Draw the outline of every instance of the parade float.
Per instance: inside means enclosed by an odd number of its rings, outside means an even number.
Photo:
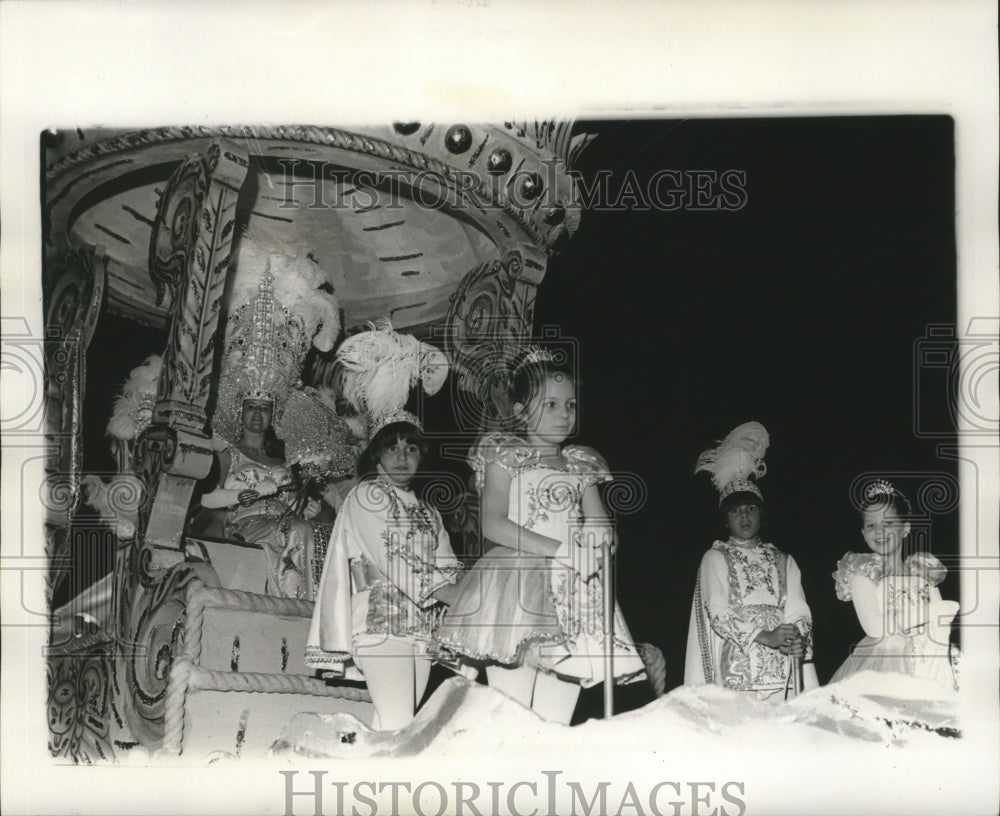
[[[573,236],[581,217],[572,163],[591,137],[564,121],[511,122],[492,125],[417,122],[358,128],[313,126],[167,127],[138,130],[59,130],[43,133],[43,279],[46,328],[46,421],[50,447],[43,490],[51,627],[47,656],[49,750],[60,761],[87,763],[166,755],[204,762],[220,757],[261,757],[294,714],[306,711],[370,722],[371,703],[363,684],[324,682],[302,664],[312,601],[264,594],[246,573],[267,570],[259,545],[197,531],[191,524],[198,484],[210,474],[227,281],[240,236],[261,228],[302,249],[329,278],[346,330],[388,317],[396,329],[440,348],[449,357],[453,432],[472,435],[506,410],[503,383],[496,368],[532,334],[534,298],[550,257]],[[108,315],[163,338],[157,358],[119,376],[126,405],[110,435],[117,472],[94,475],[84,470],[86,429],[110,420],[84,411],[89,368],[115,366],[114,358],[88,359],[88,346]],[[113,564],[80,586],[93,532],[112,544]],[[314,352],[300,375],[306,386],[329,385],[331,358]],[[452,513],[456,535],[477,539],[474,503],[468,502]],[[81,514],[90,488],[101,488],[100,513]]]
[[[49,750],[58,763],[143,762],[156,757],[201,764],[223,759],[267,758],[280,764],[318,758],[498,755],[546,757],[563,750],[566,734],[490,689],[456,677],[442,684],[407,729],[389,734],[371,730],[371,700],[360,682],[322,680],[302,662],[313,602],[264,593],[267,564],[260,547],[193,524],[199,488],[212,469],[227,285],[242,236],[263,229],[304,252],[324,272],[340,306],[341,335],[387,317],[400,332],[444,351],[449,363],[444,453],[462,459],[471,439],[506,413],[504,365],[536,331],[532,306],[551,256],[570,240],[580,223],[580,200],[571,167],[591,137],[568,122],[508,122],[489,126],[458,123],[398,123],[381,127],[169,127],[139,131],[60,131],[43,134],[43,224],[48,460],[43,492],[51,619],[47,660]],[[884,748],[953,751],[961,732],[955,690],[887,674],[807,692],[780,711],[738,699],[718,687],[680,688],[639,710],[574,728],[574,744],[603,753],[666,753],[678,762],[751,744],[804,753],[815,746],[856,751],[861,765]],[[127,408],[113,429],[107,414],[84,410],[88,388],[115,359],[87,353],[102,324],[115,320],[156,339],[156,360],[119,365],[114,385]],[[475,500],[455,503],[449,520],[458,549],[474,559],[479,541]],[[89,472],[84,449],[91,428],[108,429],[116,469],[106,473]],[[305,387],[329,385],[332,355],[312,351],[301,373]],[[87,574],[88,542],[109,542],[113,556],[108,568]],[[103,510],[84,513],[95,479],[105,485]]]

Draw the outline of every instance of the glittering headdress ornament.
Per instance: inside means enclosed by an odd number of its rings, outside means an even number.
[[[317,471],[333,477],[343,476],[353,472],[361,449],[360,441],[349,426],[336,412],[330,396],[310,387],[294,388],[290,393],[281,416],[275,423],[275,432],[285,443],[286,464],[290,465],[300,465],[307,471]]]
[[[904,496],[890,481],[883,479],[876,479],[864,487],[863,496],[866,501],[875,502],[882,498],[889,499],[895,495]]]
[[[737,492],[748,492],[763,500],[762,493],[752,479],[760,478],[767,472],[764,459],[769,443],[769,436],[765,428],[758,422],[748,422],[737,427],[713,448],[705,451],[699,456],[694,473],[705,471],[710,472],[713,483],[720,493],[720,505],[727,496]]]
[[[408,423],[415,426],[419,431],[423,431],[422,423],[416,415],[403,409],[394,409],[378,416],[372,418],[370,428],[370,436],[373,437],[383,428],[393,423],[402,422]]]
[[[311,342],[320,351],[329,351],[340,329],[339,304],[329,290],[332,286],[330,279],[305,252],[269,238],[259,231],[248,233],[242,238],[226,306],[228,318],[217,402],[213,422],[215,434],[233,442],[238,435],[242,402],[247,398],[273,401],[275,419],[280,416],[290,388],[299,381],[301,367]]]
[[[531,345],[520,360],[515,365],[512,373],[515,373],[527,365],[539,363],[552,362],[556,361],[556,354],[551,350],[540,347],[536,345]]]
[[[370,435],[386,424],[385,417],[402,410],[409,397],[410,389],[419,382],[428,395],[437,394],[450,370],[446,354],[433,346],[419,341],[416,337],[395,332],[387,319],[344,340],[336,353],[341,394],[359,413],[366,414],[370,420]]]

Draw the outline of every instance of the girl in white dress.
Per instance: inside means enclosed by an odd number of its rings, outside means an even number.
[[[548,352],[533,348],[515,368],[512,398],[514,411],[524,429],[520,434],[489,433],[469,453],[481,499],[482,534],[491,546],[464,578],[437,633],[441,647],[486,665],[488,683],[551,722],[570,723],[581,688],[603,682],[604,628],[601,546],[613,538],[613,528],[596,486],[611,479],[606,462],[594,450],[580,446],[562,446],[576,425],[577,401],[575,382],[570,373],[555,366]],[[619,683],[642,677],[644,666],[616,604],[614,618],[613,673]]]
[[[902,550],[910,531],[911,506],[907,498],[889,482],[879,479],[865,489],[862,501],[862,534],[871,552],[847,553],[839,562],[834,577],[838,599],[853,602],[855,612],[866,634],[832,678],[834,682],[864,671],[899,673],[932,679],[949,688],[958,687],[949,656],[950,626],[959,608],[958,602],[943,600],[938,589],[947,572],[942,563],[930,553],[912,553],[904,559]]]

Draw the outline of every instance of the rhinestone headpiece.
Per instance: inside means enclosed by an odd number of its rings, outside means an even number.
[[[383,428],[391,424],[399,422],[405,422],[414,425],[421,432],[423,432],[422,424],[419,418],[414,414],[403,409],[391,410],[371,419],[370,428],[370,437],[372,438]]]
[[[729,495],[740,492],[746,492],[755,495],[763,501],[762,493],[757,485],[752,481],[748,479],[736,479],[723,487],[720,493],[720,505]]]
[[[865,487],[864,492],[865,499],[869,501],[874,501],[883,496],[889,498],[899,491],[888,481],[884,479],[876,479]]]
[[[227,303],[228,317],[213,428],[215,434],[230,442],[237,440],[240,426],[242,403],[247,399],[272,401],[274,421],[279,419],[290,389],[300,381],[300,371],[310,345],[329,351],[340,328],[338,303],[326,287],[331,282],[314,260],[300,249],[277,243],[258,232],[246,236],[242,239]]]
[[[347,424],[323,398],[321,393],[310,387],[291,389],[281,416],[275,423],[275,432],[285,443],[286,465],[304,465],[307,470],[320,471],[331,476],[344,476],[353,471],[361,451],[360,442]]]
[[[302,322],[275,302],[273,291],[274,280],[269,261],[256,298],[230,314],[214,425],[216,432],[234,442],[243,401],[249,399],[271,401],[274,405],[275,414],[279,413],[290,388],[298,379],[300,367],[309,346]]]
[[[556,353],[548,349],[536,345],[532,345],[514,368],[515,373],[527,365],[532,364],[552,362],[556,361]]]

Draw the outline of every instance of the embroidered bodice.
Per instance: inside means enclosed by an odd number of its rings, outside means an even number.
[[[292,478],[290,470],[283,465],[270,465],[254,460],[236,446],[231,446],[228,450],[230,457],[230,468],[223,484],[223,489],[240,490],[255,489],[260,483],[271,482],[280,487],[290,482]],[[261,499],[246,508],[238,504],[229,508],[227,519],[230,523],[249,517],[263,515],[276,518],[283,514],[287,507],[280,497],[276,495]]]
[[[774,545],[757,540],[745,541],[731,537],[726,542],[716,541],[712,549],[722,555],[725,561],[728,595],[725,614],[713,616],[713,628],[745,650],[750,647],[752,640],[761,629],[772,629],[783,621],[783,610],[787,594],[785,556]]]
[[[874,552],[862,553],[848,552],[840,559],[833,577],[835,581],[837,598],[843,601],[852,601],[852,593],[850,587],[851,579],[857,576],[863,576],[876,583],[887,577],[885,557]],[[896,577],[917,579],[924,591],[937,586],[943,581],[948,572],[939,559],[929,553],[914,553],[905,559],[901,573]]]
[[[702,675],[707,682],[716,682],[731,689],[768,691],[782,688],[787,683],[789,659],[778,651],[755,641],[760,632],[772,630],[782,623],[794,623],[806,640],[806,657],[812,655],[812,619],[801,588],[801,576],[793,558],[759,539],[743,540],[732,537],[726,541],[716,541],[702,559],[694,613],[695,623],[700,630]]]
[[[469,460],[475,472],[477,488],[481,490],[486,466],[496,463],[512,476],[508,505],[508,518],[520,526],[567,543],[571,526],[582,520],[582,496],[589,486],[612,480],[607,465],[601,456],[591,449],[580,446],[568,446],[561,451],[562,464],[542,461],[539,449],[533,447],[519,437],[510,434],[494,433],[483,437],[470,453]]]
[[[927,624],[939,625],[944,608],[950,609],[952,618],[958,606],[953,602],[943,602],[937,587],[946,576],[946,569],[936,557],[928,553],[914,553],[905,560],[899,572],[888,573],[884,557],[875,553],[847,553],[838,563],[838,569],[834,574],[837,596],[841,600],[853,602],[860,622],[867,635],[878,638],[895,635],[910,637],[924,634]],[[942,636],[946,644],[948,637]]]
[[[426,609],[434,603],[432,593],[444,584],[454,583],[461,568],[450,547],[448,536],[438,512],[411,492],[380,478],[361,482],[349,494],[338,518],[341,534],[340,540],[350,565],[353,594],[368,592],[363,628],[360,619],[355,627],[370,632],[390,632],[394,634],[429,634],[437,620],[438,610]]]

